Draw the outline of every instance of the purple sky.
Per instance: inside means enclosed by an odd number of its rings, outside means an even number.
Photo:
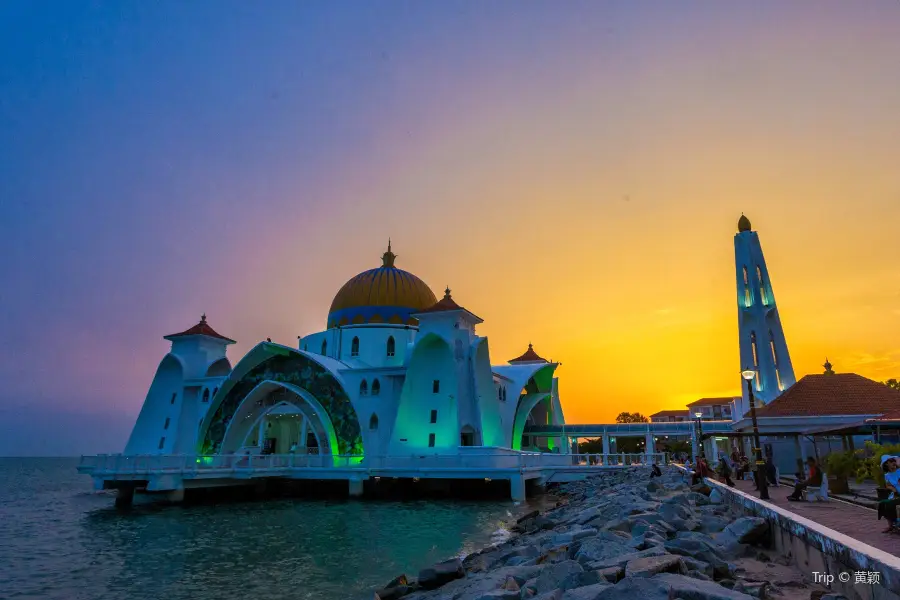
[[[859,227],[857,240],[894,239],[900,185],[848,170],[863,153],[871,168],[896,174],[900,2],[761,2],[733,4],[612,1],[550,2],[396,2],[196,1],[36,2],[5,0],[0,12],[0,455],[71,454],[121,450],[166,344],[161,336],[186,329],[205,311],[214,329],[241,342],[229,351],[233,363],[260,338],[294,344],[297,336],[322,328],[332,295],[348,277],[376,265],[390,234],[401,266],[421,276],[438,292],[449,282],[497,334],[491,348],[514,357],[538,333],[555,358],[570,348],[573,386],[587,389],[594,368],[579,369],[575,355],[604,350],[579,346],[585,321],[567,323],[562,316],[579,311],[584,280],[618,261],[586,265],[586,257],[641,256],[635,249],[675,243],[674,226],[691,224],[721,231],[720,246],[690,247],[691,256],[718,256],[719,263],[693,267],[721,272],[728,330],[734,329],[730,299],[732,223],[752,198],[768,218],[772,240],[809,214],[837,228],[847,221],[839,198],[825,202],[807,190],[786,199],[745,182],[800,173],[810,181],[833,175],[841,180],[823,187],[842,194],[862,179],[882,186],[856,204],[874,224],[893,223],[890,231]],[[516,306],[538,274],[560,277],[558,285],[544,278],[541,306]],[[829,155],[829,141],[816,137],[825,122],[838,124],[847,155]],[[693,376],[684,393],[711,393],[735,377],[712,381]],[[631,216],[621,212],[625,193],[640,201]],[[535,331],[524,331],[521,316],[535,310]],[[673,225],[652,231],[645,224],[663,220]],[[639,308],[673,313],[669,304]],[[582,302],[591,311],[601,292]],[[742,179],[741,165],[756,172]]]

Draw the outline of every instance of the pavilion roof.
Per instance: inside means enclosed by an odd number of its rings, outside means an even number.
[[[839,373],[837,374],[813,374],[805,376],[767,405],[757,410],[757,417],[778,417],[848,415],[894,415],[900,418],[900,392],[881,383],[853,373]]]

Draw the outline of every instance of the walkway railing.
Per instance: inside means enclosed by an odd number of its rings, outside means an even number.
[[[560,454],[523,452],[511,454],[411,455],[403,456],[358,456],[291,454],[249,455],[106,455],[82,456],[78,471],[95,476],[182,474],[189,475],[267,474],[286,473],[296,469],[337,469],[367,471],[458,470],[557,468],[649,465],[654,463],[667,464],[667,454]]]

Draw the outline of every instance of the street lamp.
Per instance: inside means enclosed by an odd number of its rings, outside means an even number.
[[[694,413],[694,415],[697,419],[698,429],[699,457],[705,459],[705,454],[702,436],[702,422],[701,420],[703,413],[699,411]]]
[[[762,455],[762,449],[760,441],[755,404],[752,386],[752,380],[756,377],[757,373],[753,368],[747,368],[740,373],[747,383],[750,410],[753,427],[754,441],[754,448],[756,456],[756,481],[760,494],[760,499],[765,500],[769,499],[767,479],[765,471],[765,462]]]

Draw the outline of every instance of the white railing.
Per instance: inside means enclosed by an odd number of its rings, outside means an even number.
[[[232,473],[237,476],[254,472],[285,472],[295,469],[320,469],[387,470],[404,471],[424,469],[431,470],[525,469],[532,468],[585,468],[619,466],[648,466],[654,463],[662,465],[667,463],[667,454],[562,454],[517,452],[512,454],[504,453],[468,453],[452,455],[420,454],[401,456],[349,456],[320,454],[218,455],[195,456],[191,455],[108,455],[82,456],[78,471],[96,476],[111,475],[141,475],[178,474],[187,475]]]

